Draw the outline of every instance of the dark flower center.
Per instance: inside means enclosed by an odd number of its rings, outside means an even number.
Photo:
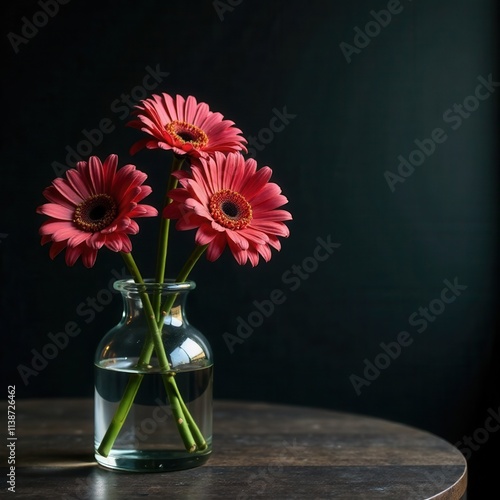
[[[96,194],[86,199],[77,206],[74,213],[73,221],[78,228],[87,232],[97,232],[109,226],[114,220],[118,213],[118,207],[114,199],[107,194]]]
[[[196,137],[195,135],[188,131],[181,131],[176,134],[183,140],[183,141],[188,142],[196,141]]]
[[[226,189],[213,194],[210,199],[209,204],[209,209],[212,216],[217,223],[226,228],[235,230],[239,230],[248,226],[252,219],[252,210],[251,206],[245,198],[240,193]]]
[[[192,144],[194,148],[200,148],[206,146],[208,143],[208,136],[201,128],[183,121],[174,120],[166,125],[165,128],[169,135],[170,135],[182,144],[188,143]]]
[[[229,217],[236,217],[239,213],[237,205],[232,201],[224,201],[221,206],[221,210]]]

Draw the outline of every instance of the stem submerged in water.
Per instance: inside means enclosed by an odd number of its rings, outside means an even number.
[[[143,290],[139,292],[148,326],[148,334],[137,363],[139,369],[150,362],[153,351],[156,353],[164,384],[177,427],[186,449],[190,452],[207,449],[206,442],[185,404],[178,388],[165,351],[162,338],[162,330],[164,318],[169,312],[175,301],[177,294],[169,294],[156,312],[153,307],[145,286]],[[130,377],[119,405],[97,451],[102,456],[108,456],[133,404],[144,375],[138,372]],[[185,281],[196,263],[205,250],[207,246],[197,246],[182,269],[176,282]],[[131,253],[121,253],[129,271],[137,284],[145,284]],[[161,289],[153,294],[159,297],[161,302]]]

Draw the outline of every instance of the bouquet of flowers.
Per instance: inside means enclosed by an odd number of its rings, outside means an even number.
[[[130,164],[118,168],[118,156],[112,153],[103,162],[95,155],[67,170],[64,177],[57,178],[42,192],[47,201],[36,209],[38,213],[48,217],[40,226],[41,244],[51,243],[49,254],[52,259],[65,250],[66,265],[73,266],[80,257],[85,267],[93,268],[99,250],[104,247],[121,255],[135,283],[139,285],[146,283],[132,254],[131,236],[140,232],[135,218],[160,216],[160,223],[154,283],[165,283],[171,219],[176,221],[175,228],[180,231],[195,230],[194,247],[180,270],[173,274],[178,282],[184,282],[204,252],[208,261],[216,261],[227,246],[239,265],[256,266],[261,258],[269,262],[273,249],[280,251],[280,237],[288,237],[289,231],[284,221],[291,220],[291,213],[280,208],[288,202],[278,185],[269,181],[273,171],[267,166],[258,169],[255,159],[245,159],[246,141],[235,124],[193,97],[172,96],[165,93],[142,100],[136,108],[134,119],[128,125],[147,135],[131,147],[130,154],[134,155],[144,148],[170,151],[172,156],[170,171],[166,176],[166,189],[164,205],[158,209],[142,202],[153,190],[145,184],[147,175]],[[162,341],[163,319],[173,305],[173,299],[162,300],[161,294],[150,296],[143,292],[141,298],[148,320],[149,336],[137,362],[138,366],[147,365],[153,356],[157,358],[164,375],[165,387],[184,445],[189,452],[205,449],[206,443],[190,414],[176,385]],[[131,377],[119,405],[99,448],[99,453],[105,456],[109,453],[134,400],[142,377]]]

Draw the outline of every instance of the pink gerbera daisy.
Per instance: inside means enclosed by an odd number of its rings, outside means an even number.
[[[152,192],[151,187],[142,185],[147,176],[133,165],[127,165],[117,170],[118,160],[117,155],[110,155],[102,164],[99,158],[93,156],[86,162],[78,162],[76,169],[71,169],[66,172],[66,178],[56,178],[49,187],[42,193],[49,202],[37,208],[38,213],[49,216],[49,220],[44,222],[39,231],[42,238],[42,244],[52,242],[49,254],[52,259],[66,248],[65,258],[67,265],[72,266],[81,255],[84,266],[89,268],[94,265],[98,250],[104,246],[115,252],[130,252],[132,247],[129,235],[139,232],[138,224],[131,218],[154,216],[158,213],[154,207],[138,203]]]
[[[245,160],[240,153],[231,153],[226,156],[221,153],[215,153],[214,157],[196,160],[189,172],[177,171],[175,174],[182,186],[169,192],[172,202],[164,209],[163,216],[167,218],[178,219],[176,226],[179,230],[197,229],[195,240],[198,245],[207,245],[207,259],[213,261],[219,258],[227,244],[238,263],[242,265],[249,261],[253,267],[258,264],[260,255],[268,262],[271,257],[271,246],[279,251],[281,247],[278,237],[287,237],[290,231],[283,222],[292,218],[288,211],[277,209],[288,202],[277,184],[268,182],[273,171],[267,166],[257,170],[257,162],[252,159]]]
[[[138,105],[137,119],[128,123],[129,126],[139,129],[153,137],[140,140],[132,146],[130,153],[133,154],[145,147],[149,149],[161,148],[166,150],[171,149],[176,155],[188,155],[192,157],[205,157],[212,154],[216,151],[229,152],[247,151],[244,145],[248,142],[239,134],[243,132],[234,126],[234,121],[224,120],[222,114],[210,111],[207,103],[200,103],[192,96],[185,98],[179,95],[174,98],[168,94],[164,93],[144,100]]]

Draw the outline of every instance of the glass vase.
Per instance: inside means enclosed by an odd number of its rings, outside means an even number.
[[[104,336],[97,349],[95,359],[95,458],[100,465],[113,469],[131,471],[168,471],[186,469],[201,465],[208,460],[212,449],[213,359],[208,340],[186,320],[185,305],[187,294],[195,288],[195,283],[170,281],[160,284],[148,280],[142,285],[129,280],[118,280],[113,287],[122,294],[124,308],[121,321]]]

